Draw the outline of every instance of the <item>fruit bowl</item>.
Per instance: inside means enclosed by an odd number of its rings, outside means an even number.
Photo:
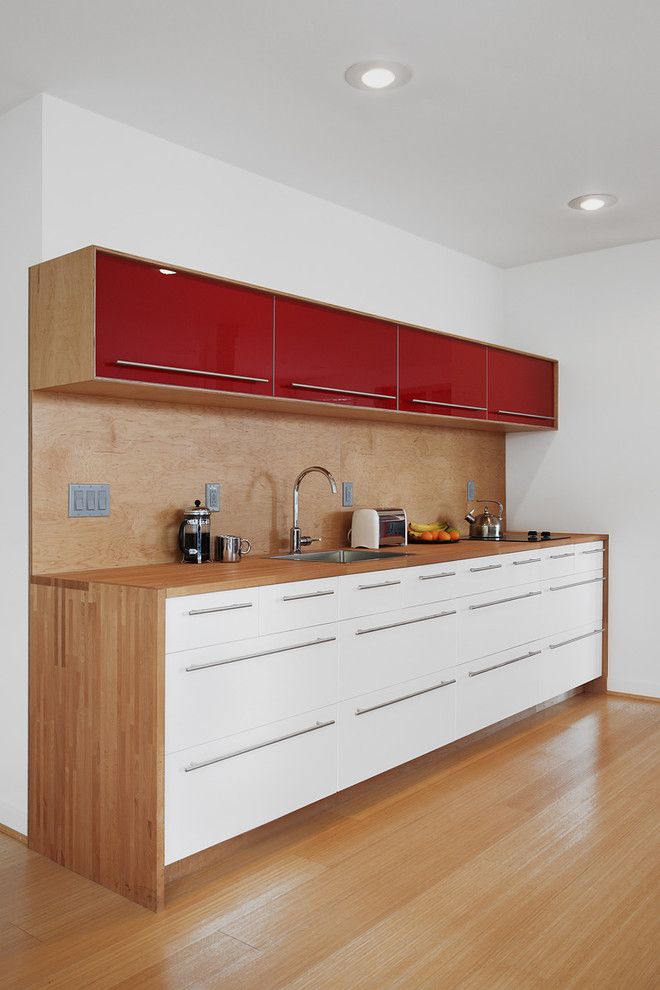
[[[437,524],[410,524],[408,528],[408,542],[419,544],[434,544],[455,543],[460,541],[460,535],[458,531],[446,523],[439,523]]]

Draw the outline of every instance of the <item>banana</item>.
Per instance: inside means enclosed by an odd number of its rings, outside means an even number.
[[[419,533],[443,530],[447,530],[449,524],[445,523],[430,523],[430,524],[410,522],[409,525],[409,529],[413,532],[421,532]]]

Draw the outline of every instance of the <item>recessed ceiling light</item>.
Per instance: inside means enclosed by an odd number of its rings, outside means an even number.
[[[609,207],[613,205],[617,202],[617,197],[611,194],[599,193],[592,193],[577,197],[569,201],[568,206],[573,209],[591,212],[597,211],[605,207]]]
[[[376,59],[353,64],[345,71],[345,80],[354,87],[360,89],[377,90],[397,87],[405,84],[410,80],[412,73],[408,67],[400,63]]]
[[[176,271],[170,269],[164,268],[159,268],[159,272],[162,274],[167,275],[173,275],[177,273]]]

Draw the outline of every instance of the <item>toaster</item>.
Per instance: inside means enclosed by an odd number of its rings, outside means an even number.
[[[351,530],[349,532],[352,547],[377,549],[386,546],[407,545],[407,516],[405,510],[401,508],[359,508],[353,511]]]

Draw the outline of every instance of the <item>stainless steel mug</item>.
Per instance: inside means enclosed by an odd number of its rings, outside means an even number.
[[[216,561],[221,562],[236,562],[240,560],[241,556],[250,553],[252,548],[250,542],[235,535],[218,535],[216,538]]]

